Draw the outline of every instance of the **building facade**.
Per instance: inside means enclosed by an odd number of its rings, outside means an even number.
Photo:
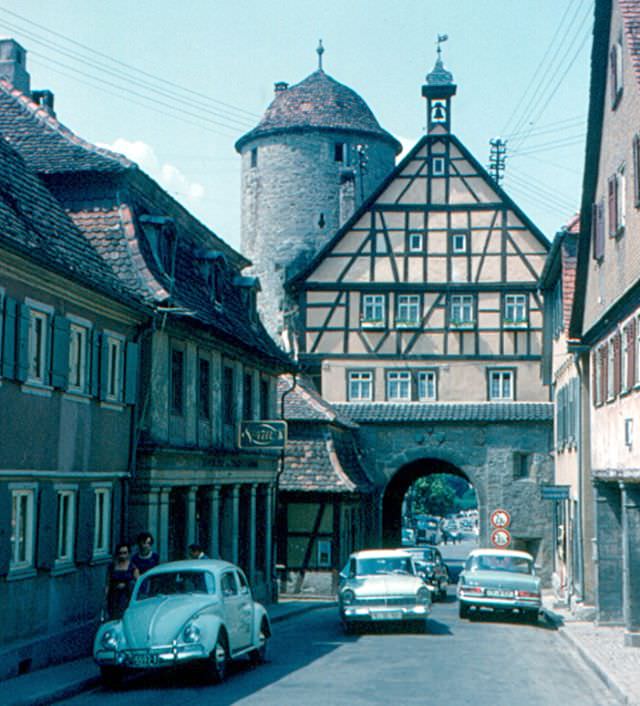
[[[589,470],[594,497],[595,601],[599,624],[621,623],[626,627],[625,640],[628,645],[640,645],[640,455],[638,435],[640,364],[640,248],[635,236],[640,228],[640,138],[636,129],[640,112],[640,75],[637,68],[639,52],[635,34],[640,20],[640,3],[633,0],[597,0],[595,7],[595,18],[588,131],[575,297],[570,328],[574,351],[580,356],[582,387],[590,391],[581,425],[590,436]]]
[[[548,568],[551,555],[550,507],[540,500],[540,484],[551,481],[551,407],[548,388],[541,384],[543,302],[537,287],[549,247],[546,239],[451,131],[451,109],[456,87],[439,57],[422,90],[427,102],[427,133],[363,205],[288,285],[300,311],[302,324],[297,336],[301,364],[311,373],[326,400],[361,426],[362,447],[370,457],[370,475],[381,490],[380,533],[386,543],[399,544],[401,498],[415,478],[444,469],[467,478],[477,489],[481,510],[481,543],[490,542],[489,514],[499,506],[512,512],[515,545],[531,549]],[[471,464],[459,452],[463,438],[476,438],[479,449]]]

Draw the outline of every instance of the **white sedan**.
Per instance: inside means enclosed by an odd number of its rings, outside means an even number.
[[[228,661],[246,655],[255,663],[264,661],[271,627],[265,608],[253,600],[247,580],[242,571],[233,564],[219,560],[191,560],[162,564],[147,572],[136,581],[130,603],[122,618],[102,624],[95,637],[93,655],[100,668],[103,680],[110,685],[117,685],[129,671],[144,669],[159,669],[197,661],[204,666],[212,681],[219,682],[225,678]]]

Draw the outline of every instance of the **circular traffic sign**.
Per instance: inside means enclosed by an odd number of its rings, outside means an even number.
[[[491,537],[491,543],[497,548],[507,548],[511,543],[511,534],[507,529],[503,528],[497,528],[492,532]]]
[[[491,525],[495,528],[507,528],[510,524],[511,518],[510,514],[507,510],[501,509],[496,509],[491,513],[490,518]]]

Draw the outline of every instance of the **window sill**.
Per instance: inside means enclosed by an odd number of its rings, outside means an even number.
[[[465,330],[473,329],[475,326],[475,322],[451,322],[450,321],[449,326],[454,329],[467,329]]]
[[[506,320],[502,322],[505,329],[526,329],[528,326],[528,321],[508,321]]]
[[[118,412],[122,412],[125,408],[125,404],[123,402],[109,401],[100,401],[100,408]]]
[[[420,328],[419,322],[415,321],[396,321],[396,327],[403,329],[416,329]]]
[[[21,385],[21,389],[24,393],[48,398],[52,396],[53,387],[34,381],[27,381]]]
[[[99,565],[103,565],[111,562],[112,558],[109,553],[103,553],[99,554],[95,554],[89,561],[89,565],[94,566]]]
[[[6,577],[6,581],[15,581],[29,579],[35,577],[37,574],[37,570],[32,566],[27,567],[19,568],[10,568],[9,572]]]
[[[77,568],[73,562],[65,560],[66,561],[56,561],[53,567],[50,572],[50,575],[55,577],[59,576],[63,576],[72,573],[76,572]]]
[[[372,329],[380,329],[385,328],[385,322],[377,321],[361,321],[361,328]]]
[[[63,398],[68,400],[84,404],[89,404],[91,401],[91,396],[85,392],[69,390],[63,394]]]

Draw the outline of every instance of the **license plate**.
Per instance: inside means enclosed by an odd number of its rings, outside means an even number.
[[[154,655],[152,655],[145,653],[135,654],[129,655],[128,663],[134,667],[147,667],[152,665],[156,663],[156,659]]]
[[[372,612],[371,616],[373,620],[402,620],[402,611],[380,611],[378,612]]]
[[[507,598],[514,598],[514,592],[506,590],[497,590],[486,589],[486,597]]]

